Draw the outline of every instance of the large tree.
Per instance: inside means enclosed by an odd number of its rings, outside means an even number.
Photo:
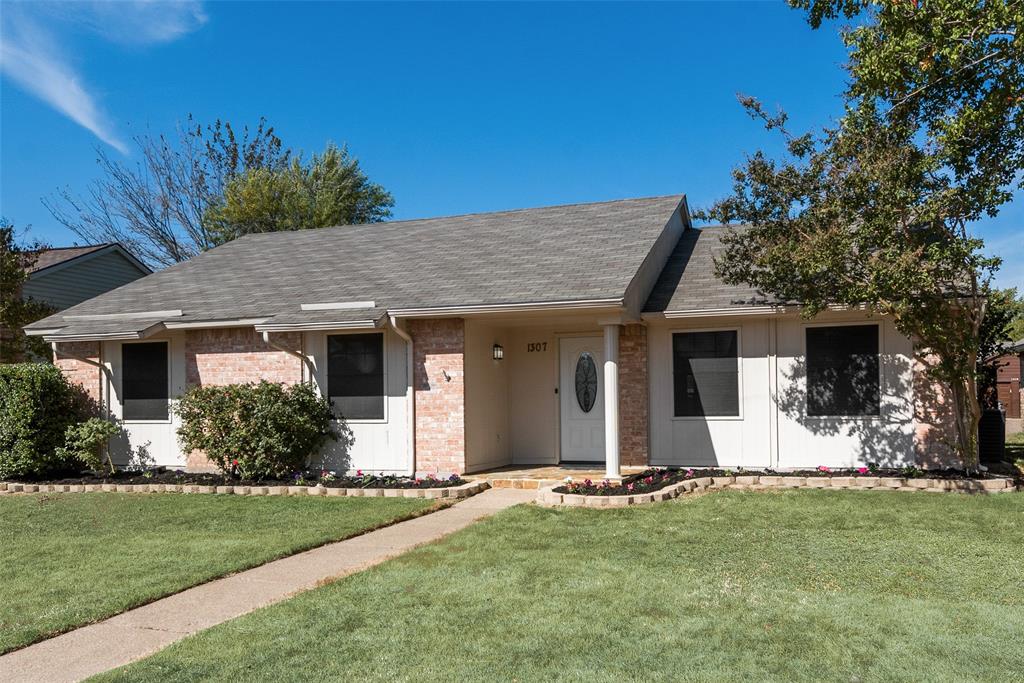
[[[0,219],[0,363],[18,362],[30,357],[49,357],[49,350],[42,338],[26,336],[21,329],[26,325],[40,319],[54,310],[48,304],[23,296],[23,284],[28,281],[31,268],[37,260],[39,252],[46,247],[40,243],[24,244],[19,241],[14,225],[5,219]]]
[[[770,114],[755,98],[740,98],[750,113],[784,136],[788,155],[778,161],[759,151],[734,171],[734,192],[699,215],[705,219],[749,224],[748,228],[731,232],[715,268],[727,282],[750,284],[800,306],[811,317],[831,305],[866,306],[891,317],[900,331],[916,339],[921,355],[930,359],[929,373],[949,387],[954,406],[956,437],[951,445],[970,467],[977,463],[977,427],[980,416],[977,383],[983,324],[999,259],[987,256],[970,226],[983,216],[994,216],[1024,183],[1024,56],[1017,33],[1024,20],[1022,0],[957,1],[790,0],[790,5],[804,11],[813,29],[843,19],[853,23],[840,31],[849,53],[845,111],[837,125],[797,136],[787,129],[785,113]]]
[[[210,125],[203,125],[190,117],[173,135],[140,135],[134,139],[141,160],[133,164],[119,161],[99,150],[97,160],[101,173],[82,196],[66,189],[42,201],[57,220],[89,242],[119,242],[152,266],[162,267],[188,259],[217,244],[204,221],[209,207],[221,201],[225,186],[236,176],[257,169],[274,171],[287,168],[291,153],[262,118],[253,130],[244,126],[239,134],[231,123],[218,120]]]
[[[306,164],[297,156],[284,169],[255,168],[231,178],[225,186],[222,199],[208,208],[205,223],[214,241],[221,243],[245,234],[314,228],[381,221],[390,216],[394,198],[383,188],[369,179],[346,149],[329,144],[323,154],[312,156]]]

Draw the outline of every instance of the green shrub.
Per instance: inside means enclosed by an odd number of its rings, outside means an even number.
[[[78,463],[62,452],[68,427],[87,417],[96,410],[80,387],[69,382],[56,366],[42,363],[0,364],[0,479],[40,477],[78,467]]]
[[[100,418],[94,417],[82,422],[73,424],[68,427],[65,434],[65,445],[57,449],[58,454],[63,460],[80,462],[92,471],[99,471],[104,469],[104,457],[109,440],[121,432],[121,427],[115,422]],[[114,464],[107,455],[106,462],[110,472],[114,471]]]
[[[235,384],[222,386],[194,387],[182,396],[175,410],[182,423],[178,433],[185,451],[200,450],[224,473],[255,480],[285,477],[303,469],[309,456],[316,454],[327,439],[338,437],[331,427],[333,416],[329,400],[318,396],[311,386],[303,384],[286,387],[265,381],[255,384]]]

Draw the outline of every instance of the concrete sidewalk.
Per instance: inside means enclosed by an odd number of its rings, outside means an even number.
[[[355,573],[466,527],[476,521],[513,505],[533,501],[536,492],[512,489],[490,489],[443,510],[345,540],[281,559],[243,572],[210,582],[0,657],[0,681],[55,683],[80,680],[145,657],[189,635],[315,587],[322,582]]]

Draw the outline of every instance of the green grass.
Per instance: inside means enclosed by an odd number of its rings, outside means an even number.
[[[1005,443],[1006,459],[1015,464],[1024,472],[1024,432],[1020,432],[1007,437]]]
[[[516,507],[463,531],[370,570],[197,634],[154,656],[107,675],[107,681],[220,680],[592,681],[761,680],[853,681],[1022,680],[1024,673],[1024,495],[974,496],[894,492],[791,491],[772,493],[727,492],[647,507],[610,511]]]
[[[202,495],[89,493],[0,496],[0,652],[4,652],[235,571],[348,536],[429,507],[426,500],[390,498],[317,499],[296,497],[243,497]]]

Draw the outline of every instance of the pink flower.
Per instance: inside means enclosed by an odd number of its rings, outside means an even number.
[[[360,469],[359,468],[356,472],[356,476],[358,477],[362,477],[363,475],[363,471]]]
[[[693,469],[692,468],[688,468],[685,474],[686,478],[692,478],[695,474]]]
[[[817,471],[825,473],[828,473],[832,471],[826,466],[822,465],[817,468]]]
[[[863,475],[870,473],[869,472],[869,468],[865,467],[861,467],[857,469],[858,474]]]
[[[629,483],[626,488],[627,488],[628,491],[633,491],[635,487],[635,486],[633,483]]]

